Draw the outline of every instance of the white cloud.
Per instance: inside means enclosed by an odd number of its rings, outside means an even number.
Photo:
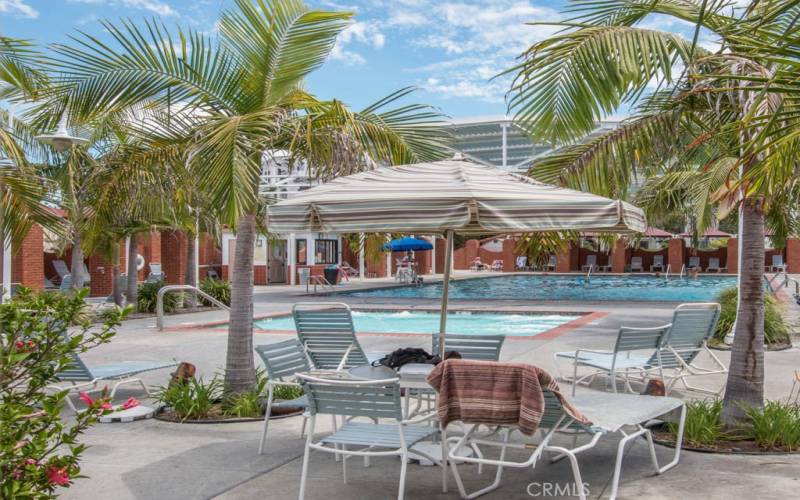
[[[160,16],[174,16],[178,14],[176,10],[167,3],[160,0],[68,0],[73,3],[96,4],[107,4],[113,6],[120,6],[147,11]]]
[[[375,49],[380,49],[384,47],[386,41],[385,36],[376,22],[354,22],[343,31],[336,40],[336,44],[330,54],[330,58],[341,62],[349,66],[354,66],[366,64],[366,59],[360,54],[346,48],[355,43],[369,46]]]
[[[0,0],[0,12],[5,13],[20,17],[32,19],[37,19],[39,16],[39,12],[28,4],[26,4],[24,0]]]

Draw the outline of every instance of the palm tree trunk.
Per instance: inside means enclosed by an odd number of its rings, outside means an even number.
[[[187,241],[187,253],[185,277],[184,281],[186,285],[197,286],[197,281],[195,271],[196,271],[195,248],[195,237],[190,233],[186,233]],[[193,308],[197,307],[197,294],[193,291],[188,291],[187,298],[189,306]]]
[[[85,279],[83,271],[84,265],[84,257],[81,246],[81,238],[77,230],[73,230],[73,235],[71,259],[71,269],[70,271],[72,279],[72,287],[77,290],[83,289]]]
[[[118,306],[123,306],[123,291],[120,286],[120,259],[119,242],[113,246],[112,265],[112,286],[114,303]]]
[[[136,235],[132,234],[129,238],[128,249],[127,274],[127,282],[126,301],[128,305],[133,305],[135,311],[137,307],[138,297],[138,287],[137,254]]]
[[[764,241],[764,215],[758,200],[747,199],[743,203],[740,214],[742,219],[740,239],[741,238],[739,305],[735,326],[730,366],[724,398],[722,420],[726,426],[734,426],[744,418],[744,407],[763,407],[764,369],[764,290],[763,277],[765,252]]]
[[[234,264],[231,277],[232,282],[228,342],[227,347],[225,380],[226,390],[236,393],[252,389],[255,384],[255,375],[253,351],[253,266],[255,234],[256,230],[254,214],[249,214],[239,220],[237,227]]]

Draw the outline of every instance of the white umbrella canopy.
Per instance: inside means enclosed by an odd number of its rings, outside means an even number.
[[[458,159],[441,161],[380,168],[340,178],[302,192],[292,198],[267,207],[267,227],[273,233],[306,232],[356,233],[360,232],[445,233],[447,237],[440,328],[440,354],[444,351],[453,233],[470,234],[558,231],[566,230],[622,233],[646,231],[646,218],[641,209],[622,201],[541,183],[520,175]]]

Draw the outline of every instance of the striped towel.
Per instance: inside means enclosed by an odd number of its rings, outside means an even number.
[[[507,363],[454,359],[441,362],[429,375],[426,380],[439,394],[437,412],[443,426],[453,421],[494,425],[515,425],[523,434],[531,435],[537,430],[545,409],[543,390],[549,390],[560,400],[568,415],[580,423],[590,424],[589,420],[571,406],[567,400],[560,394],[558,384],[547,372],[535,366],[519,363]]]

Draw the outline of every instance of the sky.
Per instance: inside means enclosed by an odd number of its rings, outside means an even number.
[[[452,118],[504,115],[507,111],[504,98],[510,83],[510,76],[495,78],[501,72],[513,66],[518,55],[533,43],[546,38],[555,31],[552,27],[525,23],[555,21],[563,18],[564,1],[530,0],[308,0],[312,7],[328,10],[345,10],[355,12],[354,22],[339,37],[330,58],[323,67],[308,78],[308,89],[322,99],[339,98],[357,110],[400,88],[413,85],[419,88],[410,100],[435,106]],[[0,0],[0,33],[6,36],[28,39],[42,45],[65,41],[78,30],[103,38],[104,32],[98,21],[104,19],[116,21],[126,17],[135,21],[156,17],[169,26],[178,25],[213,34],[218,13],[232,5],[232,0]],[[691,24],[662,19],[645,21],[655,28],[691,34]],[[619,110],[617,118],[628,111]]]

